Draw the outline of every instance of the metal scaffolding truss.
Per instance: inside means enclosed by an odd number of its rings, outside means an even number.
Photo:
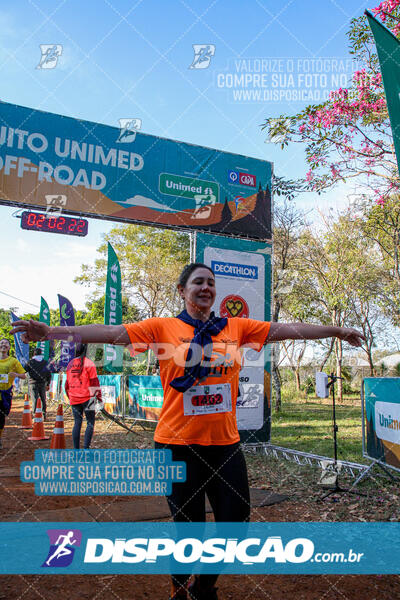
[[[261,443],[259,444],[245,444],[243,447],[244,451],[252,453],[262,453],[268,456],[272,456],[275,458],[288,460],[296,463],[301,466],[318,466],[322,469],[329,469],[330,464],[334,462],[333,458],[321,456],[313,454],[295,450],[282,447],[267,443]],[[368,468],[368,465],[361,464],[345,461],[338,461],[337,464],[340,471],[349,473],[353,477],[357,476]]]

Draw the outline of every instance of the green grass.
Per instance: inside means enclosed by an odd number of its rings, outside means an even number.
[[[281,411],[272,413],[271,443],[276,445],[333,458],[333,436],[332,401],[308,397],[307,399],[301,398],[295,398],[283,402]],[[336,417],[338,429],[337,435],[338,447],[338,459],[348,461],[362,463],[368,462],[362,455],[362,429],[361,406],[359,398],[345,398],[344,402],[336,405]]]

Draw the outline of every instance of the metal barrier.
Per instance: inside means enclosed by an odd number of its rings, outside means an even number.
[[[282,458],[290,461],[302,466],[319,466],[321,469],[326,468],[326,463],[333,462],[333,458],[321,456],[313,454],[286,448],[267,443],[268,444],[247,444],[243,445],[243,450],[247,452],[256,453],[261,452],[268,456],[272,456],[275,458]],[[338,461],[337,463],[341,470],[348,472],[351,476],[355,477],[359,474],[367,469],[369,465],[365,465],[346,461]]]

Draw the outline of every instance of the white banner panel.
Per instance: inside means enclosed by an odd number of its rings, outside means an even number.
[[[209,264],[215,273],[217,294],[214,306],[215,313],[221,316],[247,318],[265,320],[265,258],[260,254],[210,247],[205,247],[204,252],[204,264]],[[250,350],[245,350],[243,357],[243,366],[240,372],[239,395],[237,405],[237,420],[239,430],[253,430],[258,429],[262,426],[264,415],[264,348],[260,353]]]
[[[399,445],[400,443],[400,404],[387,402],[375,401],[375,428],[377,437],[383,440]]]
[[[219,312],[220,316],[237,317],[246,317],[255,319],[264,320],[265,302],[265,274],[264,257],[260,254],[242,252],[226,249],[207,247],[204,251],[204,262],[210,265],[215,274],[217,294],[214,306],[215,313]]]

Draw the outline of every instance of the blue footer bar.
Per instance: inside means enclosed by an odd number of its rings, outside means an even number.
[[[312,522],[290,523],[184,523],[65,523],[0,523],[0,574],[154,574],[167,573],[326,574],[400,574],[400,523],[320,523]]]

